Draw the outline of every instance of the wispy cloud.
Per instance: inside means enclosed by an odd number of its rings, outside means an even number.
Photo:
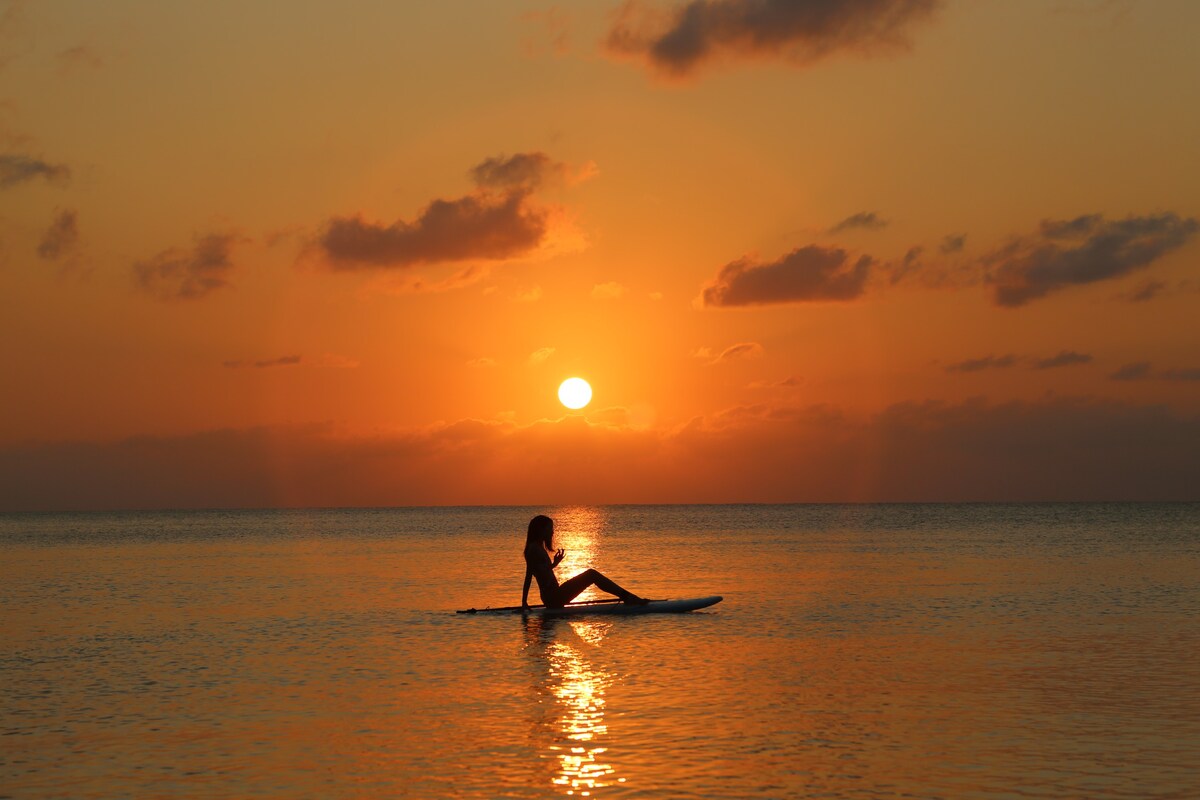
[[[1094,359],[1090,354],[1080,353],[1073,351],[1064,351],[1059,352],[1057,355],[1045,358],[1036,359],[1033,364],[1033,368],[1041,370],[1058,368],[1068,366],[1091,363]]]
[[[936,0],[693,0],[678,2],[668,8],[631,0],[624,5],[605,42],[609,53],[642,59],[654,72],[676,78],[689,76],[710,63],[773,59],[800,66],[811,64],[836,53],[864,55],[902,51],[910,47],[910,30],[916,25],[932,18],[939,4]]]
[[[619,283],[615,282],[605,282],[607,283],[596,284],[591,291],[591,298],[598,300],[609,300],[618,299],[624,296],[628,291],[626,287]]]
[[[938,248],[939,252],[943,255],[948,255],[961,252],[965,248],[966,234],[952,234],[944,237]]]
[[[553,347],[542,347],[530,354],[528,358],[528,363],[533,366],[539,365],[547,361],[557,350]]]
[[[1200,381],[1200,367],[1190,368],[1171,368],[1154,372],[1150,362],[1140,361],[1124,365],[1110,375],[1111,379],[1122,381],[1133,381],[1155,379],[1168,381],[1187,382]]]
[[[790,389],[798,387],[802,383],[802,379],[796,376],[789,376],[785,378],[777,380],[764,380],[754,381],[749,384],[747,388],[756,389]]]
[[[259,360],[229,360],[222,362],[222,366],[229,368],[254,368],[258,369],[299,365],[302,361],[302,355],[286,355],[275,358]]]
[[[830,228],[829,232],[834,234],[855,229],[874,230],[882,229],[888,225],[888,221],[882,218],[875,212],[859,212],[842,220]]]
[[[0,154],[0,189],[7,189],[39,178],[52,183],[62,183],[70,179],[71,171],[66,165],[52,163],[39,158],[21,154]]]
[[[543,152],[518,153],[511,156],[498,156],[485,159],[470,170],[470,175],[478,187],[488,189],[511,190],[529,190],[537,188],[550,178],[565,176],[567,168],[565,164],[555,160]]]
[[[193,300],[202,298],[219,289],[231,286],[229,277],[234,267],[231,258],[233,248],[241,239],[232,233],[198,236],[190,249],[178,248],[167,249],[149,259],[133,263],[132,271],[136,285],[145,292],[163,300]]]
[[[714,355],[710,348],[702,347],[693,352],[693,356],[704,360],[711,365],[726,363],[737,360],[759,358],[764,354],[764,347],[759,342],[741,342],[729,346]]]
[[[864,293],[873,259],[865,255],[852,259],[844,249],[810,245],[793,251],[772,262],[757,263],[747,258],[732,262],[721,269],[716,278],[703,288],[701,298],[703,305],[713,307],[728,307],[818,301],[845,301],[857,298]]]
[[[998,369],[1012,367],[1017,363],[1016,355],[1008,354],[1000,356],[988,355],[983,357],[964,360],[946,365],[944,371],[952,373],[967,373],[993,369]]]
[[[50,225],[43,235],[37,249],[38,256],[47,260],[58,260],[73,251],[78,245],[79,235],[77,217],[77,212],[71,208],[57,211]]]
[[[1110,375],[1113,380],[1126,381],[1142,380],[1151,377],[1151,364],[1148,362],[1134,362],[1123,365]]]
[[[983,258],[982,262],[989,271],[987,279],[997,306],[1016,307],[1068,287],[1117,278],[1144,268],[1187,243],[1200,229],[1200,221],[1167,213],[1108,221],[1100,214],[1082,216],[1071,220],[1044,220],[1036,233],[1015,239]]]

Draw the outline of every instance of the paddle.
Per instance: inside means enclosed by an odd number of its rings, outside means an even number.
[[[518,612],[522,610],[522,606],[512,606],[510,607],[499,607],[495,608],[487,607],[483,609],[470,608],[456,611],[457,614],[473,614],[483,612],[494,612],[507,611]],[[568,603],[565,607],[577,607],[619,603],[623,601],[618,598],[612,598],[610,599],[584,601],[572,603]],[[530,609],[546,608],[544,605],[531,605]]]

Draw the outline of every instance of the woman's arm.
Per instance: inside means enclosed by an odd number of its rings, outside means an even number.
[[[528,608],[528,594],[533,576],[530,567],[527,565],[523,586],[521,604],[522,608]]]

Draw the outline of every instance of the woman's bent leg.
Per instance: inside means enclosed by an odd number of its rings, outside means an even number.
[[[563,604],[569,603],[586,589],[593,585],[602,590],[614,595],[627,602],[636,603],[644,602],[639,596],[621,587],[610,579],[594,569],[589,569],[561,583],[558,590],[558,600]]]

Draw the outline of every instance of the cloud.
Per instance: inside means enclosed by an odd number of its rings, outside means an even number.
[[[749,384],[747,388],[756,389],[787,389],[796,388],[802,383],[803,379],[796,376],[790,376],[783,379],[772,381],[754,381]]]
[[[473,368],[489,368],[494,367],[498,364],[495,359],[488,357],[479,357],[466,362],[466,366]]]
[[[600,284],[596,284],[591,291],[591,299],[606,300],[618,299],[624,296],[628,291],[626,287],[616,282],[607,282]]]
[[[773,263],[756,263],[745,258],[730,263],[721,269],[716,278],[703,288],[701,298],[703,306],[726,307],[814,301],[845,301],[857,298],[864,292],[873,258],[863,255],[851,263],[846,250],[811,245],[794,250]]]
[[[1127,381],[1140,380],[1150,377],[1151,366],[1149,362],[1134,362],[1122,366],[1109,376],[1114,380]]]
[[[829,233],[838,233],[854,229],[877,230],[888,226],[888,221],[879,217],[876,212],[859,212],[842,220],[829,229]]]
[[[0,445],[0,511],[228,507],[374,507],[406,505],[735,502],[783,502],[1199,500],[1200,485],[1200,417],[1166,408],[1062,397],[1030,403],[900,403],[863,417],[829,407],[759,404],[707,415],[670,430],[626,426],[618,409],[593,423],[580,415],[519,425],[508,419],[469,419],[383,434],[344,436],[331,425],[286,426],[133,438],[107,443],[62,442]]]
[[[980,358],[970,359],[950,364],[945,367],[945,372],[958,373],[976,372],[990,369],[1007,368],[1013,366],[1017,359],[1013,354],[999,356],[988,355]]]
[[[214,291],[231,285],[228,277],[234,266],[230,258],[233,247],[240,239],[232,234],[210,234],[196,238],[191,249],[173,248],[161,252],[150,259],[133,263],[132,269],[135,282],[140,289],[162,300],[190,300],[202,298]]]
[[[47,260],[56,260],[74,250],[78,244],[79,236],[76,211],[72,209],[65,209],[57,212],[52,222],[44,234],[37,248],[37,252],[40,257]]]
[[[574,175],[567,166],[539,151],[485,159],[469,171],[476,189],[460,198],[432,200],[411,222],[402,219],[389,223],[368,221],[361,215],[334,216],[327,221],[305,255],[316,253],[334,270],[402,269],[421,264],[438,264],[472,259],[498,261],[529,255],[540,248],[547,254],[578,249],[586,244],[586,239],[575,227],[571,215],[560,207],[539,205],[533,194],[553,176],[568,184],[577,183],[597,173],[594,163],[588,162]]]
[[[755,342],[740,342],[732,344],[711,359],[708,363],[726,363],[746,359],[761,359],[763,351],[762,345]],[[697,357],[709,357],[713,354],[707,347],[696,350]]]
[[[1067,366],[1091,363],[1094,358],[1089,354],[1080,353],[1073,351],[1061,351],[1056,355],[1051,357],[1040,359],[1036,359],[1033,364],[1033,368],[1041,370],[1057,368]]]
[[[1151,363],[1142,361],[1124,365],[1109,376],[1114,380],[1129,381],[1142,380],[1157,378],[1161,380],[1187,382],[1200,381],[1200,368],[1173,368],[1153,373]]]
[[[249,361],[245,360],[231,360],[222,362],[223,366],[229,368],[269,368],[283,366],[291,366],[300,364],[302,361],[302,355],[288,355],[270,359]]]
[[[889,283],[894,285],[919,272],[924,272],[926,268],[921,258],[924,253],[924,246],[917,245],[909,248],[902,260],[898,263],[893,262],[887,265],[888,271],[890,272]]]
[[[5,189],[40,178],[52,183],[62,183],[70,178],[71,172],[66,165],[50,163],[41,159],[19,154],[0,154],[0,189]]]
[[[932,17],[939,4],[938,0],[699,0],[686,0],[665,9],[635,0],[626,3],[607,37],[606,47],[612,54],[643,59],[653,71],[671,77],[687,77],[711,62],[780,59],[796,65],[809,65],[836,53],[870,54],[899,51],[909,48],[909,28]]]
[[[1122,296],[1130,302],[1146,302],[1164,293],[1167,288],[1166,282],[1155,280],[1150,280],[1143,284],[1137,289],[1123,295]]]
[[[557,350],[552,347],[543,347],[531,353],[528,358],[528,363],[534,366],[542,364],[552,356]]]
[[[1130,216],[1120,220],[1106,220],[1100,214],[1086,215],[1070,220],[1043,220],[1037,232],[1014,240],[985,257],[981,263],[990,270],[987,277],[996,305],[1016,307],[1066,287],[1117,278],[1146,267],[1189,241],[1200,228],[1200,221],[1168,213],[1147,216]]]
[[[329,221],[318,243],[334,269],[341,270],[388,267],[401,268],[424,263],[454,262],[469,259],[502,260],[529,253],[542,243],[547,233],[547,211],[532,205],[528,190],[519,190],[501,194],[478,193],[451,200],[433,200],[412,223],[399,220],[389,225],[368,222],[359,217],[335,217]]]
[[[378,292],[395,295],[402,295],[418,293],[438,293],[460,289],[473,285],[487,277],[490,273],[489,267],[481,265],[470,265],[443,278],[435,280],[419,275],[389,273],[379,276],[365,287],[367,292]]]
[[[551,177],[564,177],[566,173],[566,165],[553,159],[543,152],[517,153],[511,157],[501,156],[486,159],[470,170],[470,175],[477,186],[486,189],[513,190],[534,190]]]
[[[944,237],[938,249],[941,254],[948,255],[961,252],[965,248],[966,234],[952,234]]]

